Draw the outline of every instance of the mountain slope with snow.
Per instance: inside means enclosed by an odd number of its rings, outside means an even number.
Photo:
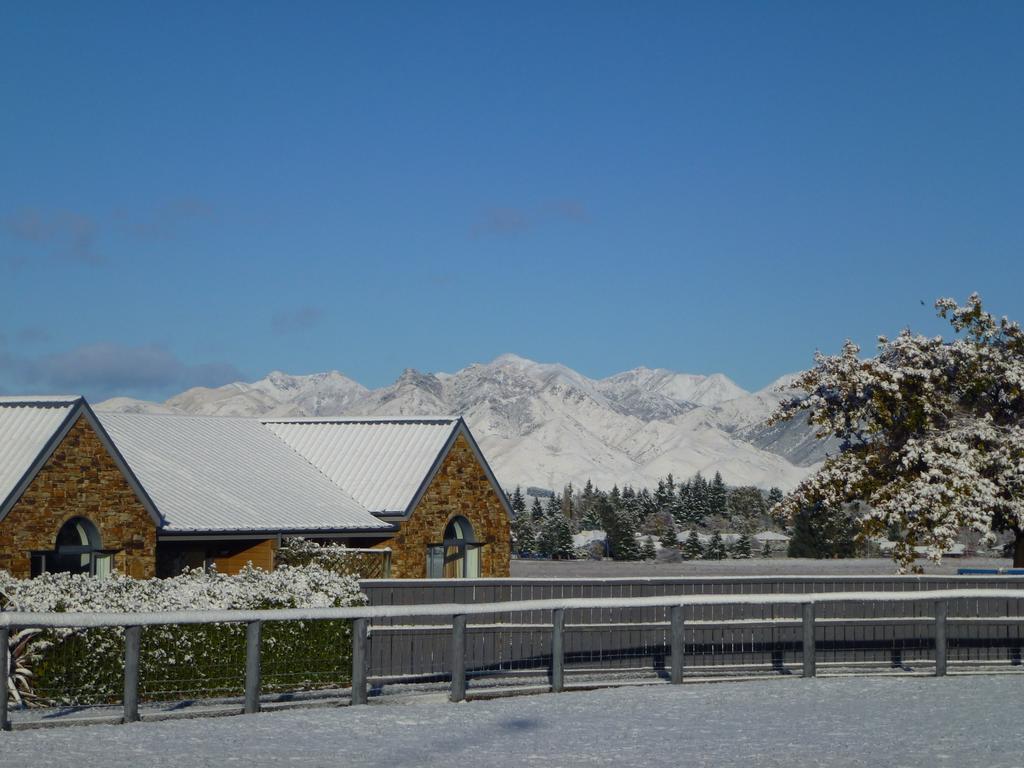
[[[408,368],[392,385],[371,391],[336,371],[299,377],[275,371],[256,383],[238,382],[217,388],[194,388],[169,399],[163,406],[119,397],[96,406],[108,410],[254,416],[356,416],[383,417],[461,415],[466,418],[503,484],[557,488],[568,481],[579,485],[589,479],[602,488],[625,484],[652,486],[669,472],[678,477],[720,471],[727,483],[791,488],[824,456],[822,444],[804,424],[766,425],[766,420],[789,391],[769,388],[750,394],[721,374],[702,376],[641,367],[603,379],[591,379],[563,365],[539,363],[507,353],[486,364],[474,364],[454,373],[424,373]]]

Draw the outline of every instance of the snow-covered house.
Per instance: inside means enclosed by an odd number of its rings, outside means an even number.
[[[873,537],[872,540],[883,554],[887,556],[892,554],[896,546],[896,542],[880,537]],[[941,551],[942,556],[955,558],[964,556],[966,552],[966,546],[961,543],[953,543],[949,549]],[[925,546],[916,546],[913,548],[916,557],[923,558],[931,556],[933,552],[932,548]]]
[[[754,544],[761,550],[767,545],[771,552],[785,552],[789,546],[790,536],[776,531],[764,530],[754,534],[753,539]]]
[[[248,562],[270,569],[281,537],[296,536],[391,550],[392,577],[508,576],[510,505],[464,421],[458,418],[394,419],[263,419],[94,412],[82,397],[0,397],[0,567],[22,577],[53,569],[103,574],[113,569],[137,577],[174,574],[186,567],[215,566],[223,572],[234,572]]]

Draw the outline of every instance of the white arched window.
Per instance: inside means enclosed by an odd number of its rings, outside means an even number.
[[[484,545],[476,540],[472,525],[465,517],[459,516],[452,519],[445,529],[442,543],[428,545],[427,570],[427,578],[476,578],[480,576],[480,548]]]

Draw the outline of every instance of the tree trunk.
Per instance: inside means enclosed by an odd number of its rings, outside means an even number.
[[[1017,532],[1014,547],[1014,557],[1013,568],[1024,568],[1024,531],[1020,532]]]

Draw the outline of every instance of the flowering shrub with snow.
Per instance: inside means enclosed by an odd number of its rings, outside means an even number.
[[[1024,333],[1018,324],[983,312],[980,298],[974,293],[963,307],[950,298],[936,302],[939,315],[949,320],[955,335],[950,341],[903,332],[893,340],[880,336],[878,355],[862,361],[858,346],[848,341],[839,356],[816,355],[816,365],[797,379],[794,385],[807,393],[783,404],[775,419],[784,421],[804,412],[820,427],[819,436],[833,435],[841,440],[841,451],[776,507],[776,512],[792,517],[801,509],[818,504],[834,509],[849,501],[866,501],[863,523],[867,535],[897,529],[902,537],[893,554],[902,569],[913,561],[916,545],[929,547],[934,560],[953,546],[961,529],[971,528],[993,541],[997,532],[1011,532],[1015,538],[1015,565],[1024,565]]]
[[[389,554],[389,550],[354,550],[339,544],[330,543],[322,544],[310,540],[295,537],[284,539],[276,554],[277,563],[293,566],[317,565],[330,571],[359,578],[386,578],[385,557]]]
[[[46,574],[30,580],[19,580],[0,570],[0,609],[36,612],[121,612],[338,607],[366,604],[356,580],[314,565],[303,567],[284,566],[270,573],[249,567],[234,576],[196,570],[168,579],[137,580],[117,575],[107,579],[67,574]],[[8,673],[8,687],[17,701],[69,704],[105,703],[120,700],[123,677],[123,628],[23,630],[25,643],[18,647],[17,674]],[[188,626],[144,627],[140,657],[140,696],[151,700],[239,694],[244,688],[245,626],[238,623]],[[350,675],[350,623],[343,621],[269,622],[264,625],[262,643],[263,674],[267,689],[296,689],[345,683]]]

